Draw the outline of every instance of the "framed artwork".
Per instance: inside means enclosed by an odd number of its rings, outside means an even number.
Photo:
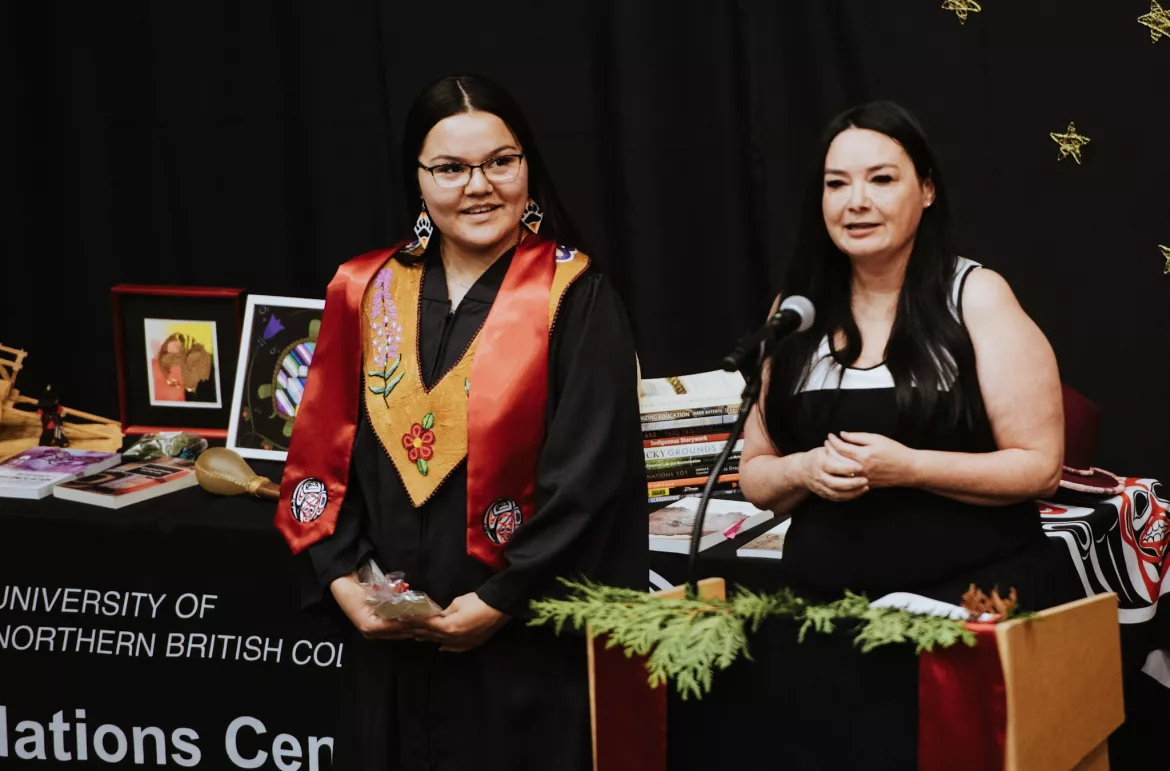
[[[234,373],[229,364],[237,358],[241,333],[241,289],[120,284],[111,288],[118,376],[120,418],[125,435],[135,435],[163,431],[188,431],[208,438],[223,439],[227,436]]]
[[[257,295],[248,296],[244,318],[244,332],[239,348],[226,446],[246,458],[285,461],[296,415],[301,402],[312,361],[324,306],[324,300]]]

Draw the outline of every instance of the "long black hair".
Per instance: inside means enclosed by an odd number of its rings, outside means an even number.
[[[785,295],[805,295],[816,307],[816,322],[809,331],[789,338],[773,355],[770,393],[790,396],[799,391],[809,376],[819,344],[828,335],[833,358],[843,367],[853,364],[862,352],[862,339],[851,309],[851,261],[831,240],[823,215],[824,160],[835,137],[849,128],[877,131],[898,142],[910,157],[920,182],[932,181],[935,192],[933,204],[923,211],[897,303],[896,315],[885,351],[885,362],[893,378],[901,426],[920,425],[938,409],[947,425],[976,427],[983,408],[976,372],[974,350],[969,336],[950,306],[958,258],[950,242],[949,199],[941,170],[918,121],[906,109],[885,100],[853,108],[833,119],[825,130],[807,188],[801,222],[785,283]],[[836,350],[834,337],[843,332],[844,347]],[[783,398],[769,402],[791,405],[793,400]]]
[[[421,193],[417,178],[418,156],[431,129],[440,121],[453,115],[478,111],[490,113],[500,118],[516,136],[529,167],[529,195],[543,211],[540,234],[568,246],[586,249],[558,197],[538,146],[520,107],[510,94],[496,83],[478,75],[450,75],[442,78],[423,91],[415,100],[406,118],[401,153],[406,212],[409,224],[413,225],[418,216]]]

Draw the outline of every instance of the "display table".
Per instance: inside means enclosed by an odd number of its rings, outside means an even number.
[[[327,624],[300,611],[297,566],[272,522],[273,504],[244,498],[220,498],[193,488],[115,511],[52,499],[36,501],[0,500],[0,769],[74,767],[82,757],[78,749],[79,726],[84,725],[86,757],[104,767],[174,766],[228,770],[236,768],[329,769],[337,687],[345,658],[344,645]],[[771,695],[784,684],[767,674],[769,649],[793,638],[791,626],[779,621],[767,625],[751,643],[755,662],[743,662],[716,676],[716,688],[702,703],[671,704],[672,768],[701,768],[705,758],[727,758],[726,748],[755,759],[783,756],[765,741]],[[1124,551],[1108,557],[1113,545],[1127,543],[1118,520],[1124,504],[1100,503],[1066,509],[1054,534],[1084,531],[1086,573],[1118,593],[1123,609],[1123,641],[1127,666],[1136,672],[1154,647],[1170,648],[1166,614],[1117,583],[1106,566],[1126,564]],[[705,552],[704,571],[750,587],[772,590],[782,578],[782,561],[736,559],[733,552],[775,521]],[[914,674],[912,651],[887,650],[873,687],[895,689]],[[1156,713],[1127,704],[1127,708],[1134,741],[1153,742]],[[685,556],[652,554],[652,567],[672,583],[683,580]],[[17,744],[39,730],[23,721],[35,722],[43,736],[44,760],[18,760],[17,749],[36,749],[29,743]],[[892,733],[914,726],[912,715],[876,714],[867,719],[886,720]],[[280,464],[252,463],[257,472],[279,479]]]
[[[89,763],[135,767],[137,753],[146,766],[191,767],[224,770],[239,768],[330,769],[336,682],[345,658],[344,644],[328,638],[326,625],[299,611],[299,588],[287,546],[272,525],[274,505],[250,499],[215,497],[195,487],[114,511],[50,498],[39,501],[0,499],[0,755],[0,768],[51,768],[70,757],[79,760],[77,724],[86,725]],[[34,721],[42,726],[46,760],[20,760],[16,749],[21,721]],[[50,725],[57,713],[66,727],[57,753]],[[254,463],[257,472],[279,476],[280,464]]]

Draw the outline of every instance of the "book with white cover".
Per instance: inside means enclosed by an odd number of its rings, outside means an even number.
[[[50,496],[55,485],[116,466],[120,461],[120,454],[114,453],[45,446],[34,446],[0,463],[0,497],[31,499],[36,500]]]
[[[640,401],[642,414],[685,407],[739,405],[745,384],[742,373],[717,370],[709,372],[665,378],[644,379],[640,381]]]
[[[152,461],[141,461],[124,464],[100,473],[87,476],[56,486],[53,491],[54,496],[63,499],[115,509],[192,486],[197,483],[193,461],[165,457]]]
[[[773,559],[782,559],[783,553],[783,546],[786,534],[793,520],[789,518],[737,549],[736,553],[738,557],[751,557]]]
[[[700,497],[685,497],[651,513],[649,519],[649,548],[653,551],[677,553],[689,553],[691,537],[700,501]],[[705,550],[724,541],[736,537],[738,533],[756,526],[773,518],[773,512],[758,509],[746,501],[713,499],[708,503],[699,550]]]

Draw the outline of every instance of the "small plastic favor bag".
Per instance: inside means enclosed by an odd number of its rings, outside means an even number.
[[[150,461],[166,456],[194,461],[208,446],[207,440],[196,434],[187,432],[161,432],[145,434],[132,446],[122,453],[123,461]]]
[[[410,589],[403,573],[399,571],[384,574],[372,558],[358,569],[358,582],[368,591],[367,602],[379,617],[389,620],[408,618],[423,618],[439,615],[442,609],[424,593]]]

